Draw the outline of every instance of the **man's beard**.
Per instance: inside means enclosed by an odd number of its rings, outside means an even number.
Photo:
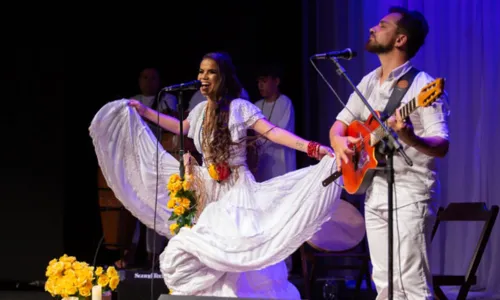
[[[365,46],[365,48],[368,52],[376,54],[382,54],[387,53],[393,50],[394,48],[394,40],[389,43],[385,45],[378,43],[374,38],[368,40]]]

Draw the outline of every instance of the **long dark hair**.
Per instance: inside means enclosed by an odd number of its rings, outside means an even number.
[[[210,114],[212,119],[208,121],[207,125],[203,130],[204,133],[202,141],[202,145],[204,149],[209,149],[208,153],[204,153],[206,159],[215,164],[227,161],[231,155],[230,150],[230,146],[236,144],[232,141],[228,125],[230,105],[233,100],[239,98],[242,90],[242,86],[236,74],[236,70],[229,55],[222,52],[212,52],[203,56],[203,59],[210,59],[216,62],[217,68],[217,73],[219,81],[215,88],[215,99],[217,102],[214,113]],[[213,136],[212,141],[208,138]]]

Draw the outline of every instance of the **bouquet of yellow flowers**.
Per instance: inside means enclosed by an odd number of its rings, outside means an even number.
[[[169,220],[176,220],[176,223],[170,224],[170,230],[173,235],[177,234],[182,227],[192,227],[197,210],[196,201],[196,193],[192,190],[193,176],[189,174],[182,179],[179,174],[174,174],[169,178],[169,182],[167,186],[170,198],[167,204],[167,208],[174,210]]]
[[[47,280],[45,284],[45,291],[49,292],[54,297],[59,299],[71,297],[76,297],[79,299],[85,299],[91,296],[93,291],[101,294],[108,291],[114,291],[117,287],[120,281],[119,275],[116,269],[112,266],[108,267],[106,271],[101,267],[94,268],[86,263],[77,261],[75,257],[64,254],[58,259],[51,260],[46,270],[46,274]]]

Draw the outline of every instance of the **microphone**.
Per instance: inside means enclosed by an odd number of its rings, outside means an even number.
[[[193,81],[177,84],[166,87],[161,90],[166,91],[167,91],[188,90],[198,90],[201,86],[201,81],[197,80],[193,80]]]
[[[311,58],[320,59],[328,59],[332,57],[344,59],[349,60],[357,56],[357,52],[350,49],[351,48],[346,48],[346,49],[339,51],[331,51],[329,52],[312,55]]]

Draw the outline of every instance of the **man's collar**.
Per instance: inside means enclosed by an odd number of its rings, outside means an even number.
[[[388,75],[387,80],[390,80],[397,79],[403,75],[407,72],[412,68],[412,65],[410,60],[409,60],[400,66],[392,70],[390,74]],[[379,78],[380,78],[382,69],[381,66],[377,68],[376,73],[376,77]]]

